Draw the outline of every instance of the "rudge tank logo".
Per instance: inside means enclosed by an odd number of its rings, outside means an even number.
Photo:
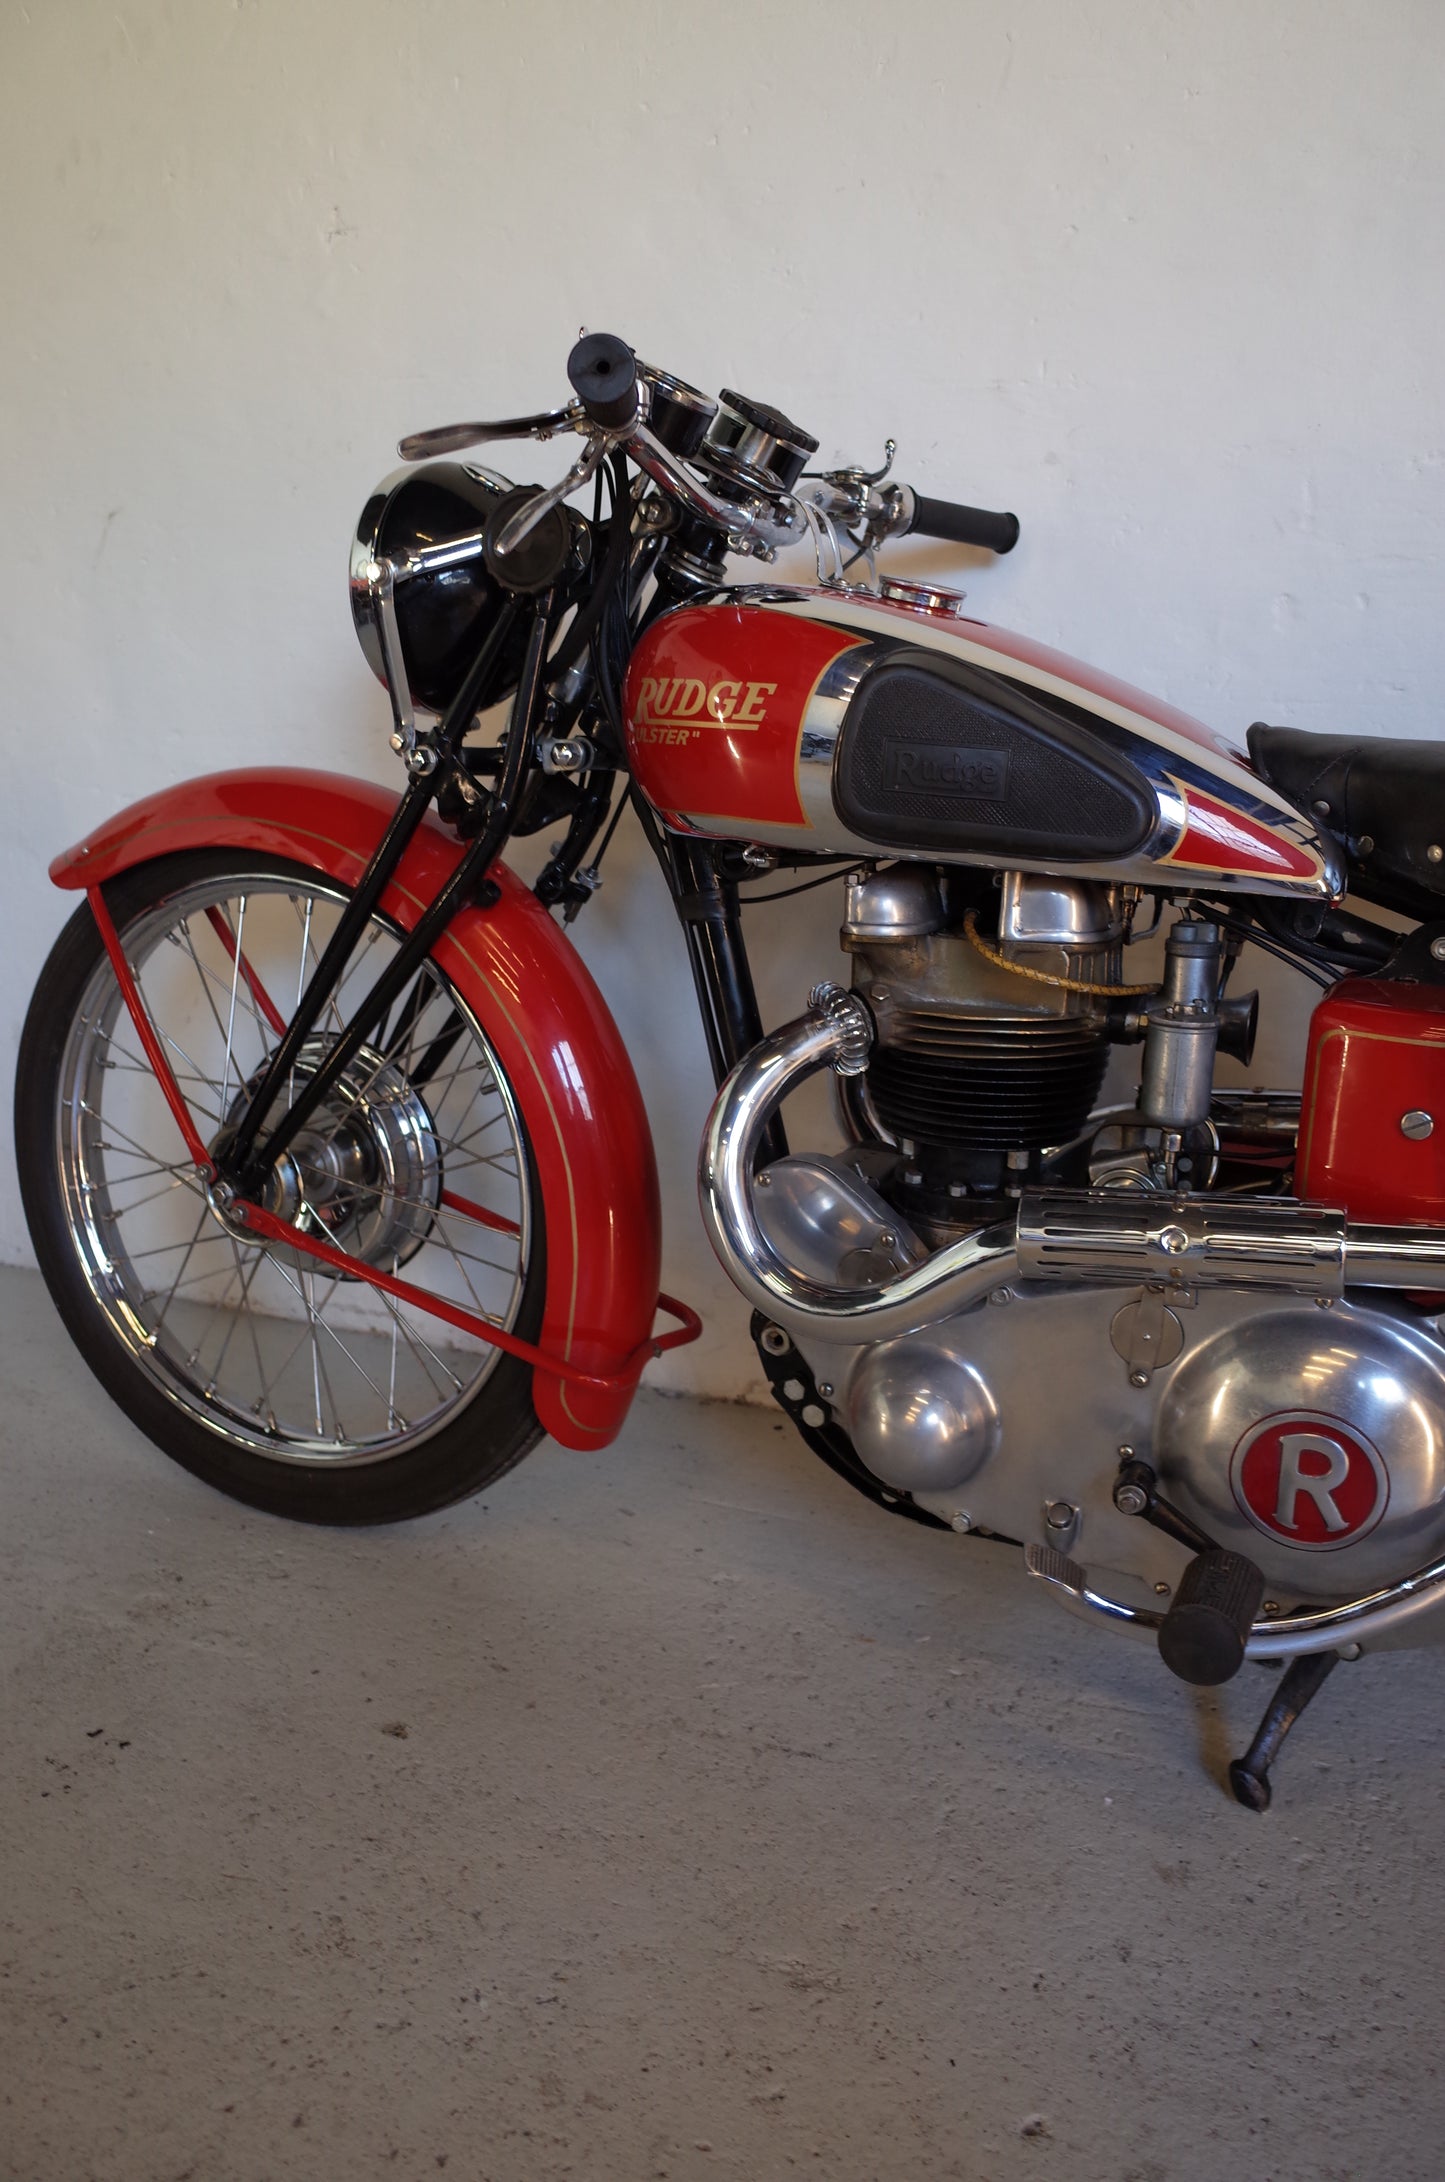
[[[1373,1529],[1383,1516],[1389,1499],[1389,1477],[1379,1452],[1361,1433],[1328,1415],[1303,1410],[1269,1415],[1247,1430],[1234,1450],[1230,1473],[1235,1502],[1255,1527],[1267,1535],[1308,1551],[1326,1551],[1354,1543]]]
[[[687,677],[644,677],[639,681],[632,722],[646,740],[685,741],[703,729],[754,731],[767,724],[767,700],[778,690],[777,682],[722,679],[710,683]]]

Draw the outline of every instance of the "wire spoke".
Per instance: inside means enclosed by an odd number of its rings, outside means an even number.
[[[112,1116],[107,1115],[103,1121],[97,1109],[82,1100],[79,1105],[81,1113],[102,1125],[103,1129],[122,1139],[121,1151],[130,1156],[137,1156],[153,1161],[155,1157],[152,1147],[143,1146],[119,1125]],[[157,1162],[159,1166],[174,1165],[178,1171],[195,1171],[191,1162]],[[95,1149],[107,1148],[98,1140]]]
[[[219,1013],[212,998],[206,974],[197,954],[187,919],[170,936],[180,951],[187,955],[197,972],[202,996],[206,1003],[219,1035],[224,1039],[225,1034]]]
[[[448,1239],[444,1238],[443,1246],[459,1263],[464,1262],[495,1271],[514,1278],[516,1269],[507,1265],[476,1254],[461,1251]]]
[[[101,1141],[95,1149],[113,1156],[132,1159],[142,1158],[145,1162],[141,1170],[117,1177],[115,1187],[146,1179],[155,1174],[166,1173],[179,1177],[195,1178],[192,1162],[169,1162],[145,1159],[145,1155],[128,1150],[125,1146],[111,1144]]]
[[[301,943],[298,971],[295,1009],[299,1010],[306,986],[311,928],[316,898],[308,894],[302,924]],[[294,1104],[296,1077],[294,1061],[288,1075],[287,1104]],[[297,907],[293,896],[292,907]]]
[[[370,1092],[387,1068],[399,1066],[395,1048],[380,1050],[374,1064],[367,1075],[358,1083],[346,1082],[337,1086],[347,1101],[350,1109],[364,1106]],[[351,1117],[349,1112],[339,1115],[332,1128],[321,1140],[323,1144],[330,1144]],[[408,1075],[409,1068],[403,1068],[401,1072]]]
[[[433,1201],[399,1194],[372,1184],[340,1182],[333,1183],[334,1197],[361,1198],[379,1206],[384,1204],[387,1209],[402,1208],[430,1214],[438,1223],[452,1217],[466,1219],[470,1217]],[[469,1220],[469,1225],[479,1224]]]
[[[250,1329],[259,1369],[260,1365],[259,1345],[256,1341],[255,1329],[252,1323],[248,1300],[250,1288],[263,1261],[263,1254],[258,1252],[253,1259],[249,1270],[244,1270],[235,1238],[228,1235],[236,1277],[240,1282],[240,1293],[218,1355],[211,1369],[211,1386],[215,1387],[238,1325],[244,1317]]]
[[[257,1371],[259,1387],[256,1409],[259,1415],[263,1403],[269,1417],[274,1418],[271,1385],[266,1373],[261,1353],[259,1338],[250,1304],[250,1290],[263,1265],[268,1262],[266,1252],[258,1251],[244,1280],[240,1300],[240,1310],[245,1317]],[[239,1271],[240,1263],[239,1247],[232,1237],[232,1251]]]
[[[455,1260],[463,1282],[479,1316],[494,1324],[499,1322],[495,1313],[488,1311],[479,1297],[463,1262],[461,1254],[443,1238],[440,1246]]]
[[[519,1179],[517,1167],[507,1165],[508,1160],[514,1160],[517,1156],[515,1152],[492,1154],[469,1152],[462,1164],[467,1167],[477,1165],[491,1167],[515,1180]],[[463,1147],[445,1147],[452,1154]]]
[[[108,1059],[100,1064],[105,1072],[134,1073],[155,1081],[155,1072],[148,1062],[131,1055],[125,1047],[118,1047],[113,1037],[110,1042],[111,1051],[119,1050],[124,1056],[123,1061]],[[194,1082],[204,1084],[208,1089],[215,1090],[213,1079],[198,1075],[189,1070],[176,1068],[172,1063],[172,1073],[179,1083]]]
[[[143,1177],[128,1176],[108,1185],[107,1193],[113,1215],[120,1218],[127,1217],[147,1205],[169,1195],[177,1188],[186,1186],[177,1178],[173,1177],[165,1184],[123,1207],[115,1202],[115,1191]]]
[[[229,1294],[229,1285],[234,1275],[216,1266],[212,1265],[179,1281],[175,1291],[178,1297],[187,1295],[188,1291],[213,1287],[218,1278],[224,1278],[228,1284],[225,1294]],[[153,1301],[160,1292],[160,1287],[144,1290],[144,1300]],[[202,1247],[209,1241],[227,1239],[219,1235],[213,1238],[203,1238]],[[200,1299],[218,1307],[216,1298]]]
[[[237,947],[233,958],[221,1090],[221,1107],[224,1112],[230,1079],[238,988],[240,983],[240,967],[242,958],[247,897],[243,892],[240,897],[240,912],[237,933]]]
[[[215,1079],[200,1071],[196,1063],[169,1031],[161,1031],[164,1041],[182,1055],[194,1073],[192,1080],[203,1085],[215,1095],[223,1096]],[[201,1110],[205,1117],[219,1123],[223,1117],[220,1109],[214,1111],[202,1105]],[[194,1108],[201,1103],[193,1097],[190,1102]]]
[[[182,944],[203,978],[229,998],[230,986],[201,960],[187,926]],[[237,996],[251,1015],[261,1035],[263,1047],[267,1044],[266,1034],[269,1027],[259,1009],[252,991],[243,973],[241,986]],[[215,914],[223,920],[233,942],[236,936],[226,909],[218,907]]]
[[[202,1171],[173,1153],[158,1077],[139,1048],[107,964],[101,960],[66,1049],[61,1135],[76,1242],[103,1278],[92,1284],[135,1368],[211,1429],[276,1460],[315,1462],[393,1453],[454,1412],[486,1379],[502,1353],[482,1338],[488,1325],[510,1325],[522,1287],[528,1174],[506,1081],[474,1019],[432,960],[416,967],[297,1146],[285,1193],[267,1200],[364,1259],[354,1281],[280,1242],[267,1246],[222,1222]],[[127,934],[162,1051],[204,1136],[223,1124],[276,1044],[276,1016],[314,980],[342,908],[332,891],[254,872],[243,862],[139,913]],[[374,993],[404,936],[378,915],[360,936],[289,1079],[290,1100]],[[475,1314],[476,1333],[426,1323],[426,1307],[396,1299],[364,1279],[370,1265],[405,1279],[404,1261],[423,1257],[421,1291]],[[386,1154],[396,1101],[404,1100],[420,1142],[402,1165]],[[443,1173],[469,1204],[472,1215],[440,1203]]]
[[[322,1437],[324,1432],[321,1403],[321,1376],[319,1366],[319,1345],[316,1332],[317,1316],[311,1296],[311,1289],[314,1285],[314,1276],[302,1274],[303,1299],[308,1317],[309,1327],[315,1412],[315,1428],[318,1439]]]
[[[218,1228],[210,1235],[201,1234],[201,1224],[207,1216],[208,1208],[203,1205],[196,1233],[188,1244],[182,1241],[175,1241],[136,1251],[128,1250],[126,1254],[130,1263],[136,1264],[146,1259],[184,1248],[190,1251],[224,1239],[223,1231]]]
[[[245,999],[260,1036],[263,1053],[268,1043],[267,1032],[279,1037],[284,1034],[285,1026],[253,965],[241,953],[239,936],[232,924],[226,908],[219,906],[207,911],[206,918],[227,952],[239,957]]]
[[[177,1286],[189,1263],[200,1240],[202,1228],[208,1215],[208,1208],[203,1206],[198,1216],[196,1228],[188,1244],[175,1280],[157,1317],[154,1333],[157,1339],[163,1327],[166,1315],[175,1297]]]
[[[396,1300],[388,1295],[384,1290],[376,1290],[377,1295],[386,1306],[409,1345],[423,1357],[429,1357],[457,1391],[462,1391],[464,1383],[451,1372],[442,1359],[403,1318]]]
[[[315,1325],[329,1336],[379,1399],[387,1401],[391,1417],[396,1416],[394,1402],[384,1395],[364,1366],[329,1323],[313,1307],[300,1284],[283,1265],[272,1259],[274,1268],[301,1299]],[[394,1388],[394,1365],[393,1361],[393,1392]]]
[[[471,1094],[460,1118],[465,1119],[467,1112],[483,1092],[496,1089],[495,1078],[492,1071],[475,1062],[468,1061],[460,1064],[444,1078],[440,1079],[440,1092],[437,1088],[438,1078],[428,1079],[428,1099],[434,1110],[439,1108],[445,1103],[446,1095],[465,1073],[472,1069],[486,1079]]]
[[[504,1110],[470,1131],[465,1137],[449,1139],[444,1147],[448,1154],[454,1155],[465,1151],[499,1123],[506,1124],[509,1118]],[[490,1155],[475,1154],[474,1157],[485,1157]]]

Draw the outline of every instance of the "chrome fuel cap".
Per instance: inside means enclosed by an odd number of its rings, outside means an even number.
[[[940,616],[960,616],[966,594],[942,586],[885,575],[880,581],[880,595],[884,601]]]

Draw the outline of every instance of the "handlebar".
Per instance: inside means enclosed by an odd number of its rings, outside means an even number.
[[[914,493],[912,511],[898,535],[921,535],[943,541],[978,547],[999,554],[1009,553],[1019,540],[1020,526],[1016,514],[990,511]]]
[[[890,439],[883,471],[827,471],[805,508],[792,493],[796,472],[757,477],[743,495],[728,481],[734,470],[703,461],[701,478],[648,427],[635,353],[619,336],[583,334],[568,356],[567,375],[577,398],[568,408],[494,423],[470,423],[412,435],[399,446],[403,458],[411,462],[458,451],[468,445],[515,437],[546,439],[569,428],[584,435],[588,446],[563,482],[535,496],[511,515],[496,549],[513,552],[549,509],[593,474],[610,446],[630,456],[668,496],[724,533],[733,550],[757,553],[766,559],[804,534],[804,518],[820,539],[819,522],[839,524],[869,554],[890,537],[920,535],[1003,554],[1012,551],[1021,532],[1017,515],[931,498],[897,483],[878,489],[894,453]],[[835,535],[834,557],[840,572],[845,565]],[[744,417],[760,423],[761,413],[744,408]],[[799,437],[803,449],[817,443]]]

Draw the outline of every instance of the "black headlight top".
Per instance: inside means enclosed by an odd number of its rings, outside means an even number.
[[[518,491],[510,482],[476,466],[439,459],[394,473],[367,501],[354,538],[351,560],[352,613],[365,657],[385,687],[386,679],[368,567],[380,557],[401,565],[418,552],[483,536],[499,508]],[[454,564],[408,578],[395,589],[397,622],[413,705],[430,713],[444,713],[507,597],[480,551]],[[550,521],[568,546],[562,580],[580,579],[588,562],[588,525],[573,511],[561,508]],[[527,625],[522,621],[501,656],[493,703],[515,688],[525,650]]]

